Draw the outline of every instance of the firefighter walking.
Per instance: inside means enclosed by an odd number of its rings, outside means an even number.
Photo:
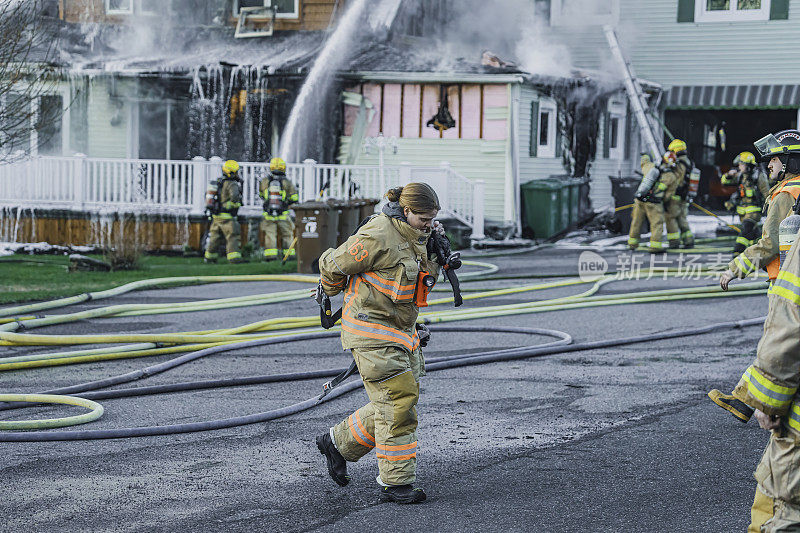
[[[425,306],[428,292],[439,271],[428,243],[432,231],[443,232],[442,225],[432,222],[440,208],[437,195],[430,186],[419,182],[390,190],[387,194],[389,202],[381,214],[375,215],[341,246],[323,253],[319,262],[322,289],[329,297],[345,291],[341,338],[343,348],[351,350],[370,402],[354,412],[315,440],[320,452],[326,456],[329,474],[340,487],[349,484],[346,461],[355,462],[375,448],[379,472],[377,480],[382,498],[400,503],[417,503],[427,499],[424,490],[416,487],[417,419],[416,405],[419,397],[419,379],[424,373],[424,360],[420,349],[428,336],[419,334],[416,322],[420,306]]]
[[[754,143],[762,159],[769,162],[770,177],[776,184],[768,191],[765,208],[766,215],[761,238],[754,244],[749,246],[729,263],[728,269],[720,279],[720,286],[726,291],[730,282],[734,278],[742,279],[761,268],[766,270],[770,280],[776,279],[779,267],[779,227],[781,222],[791,214],[794,204],[800,195],[800,130],[784,130],[775,134],[768,135]]]
[[[754,155],[750,152],[745,151],[736,156],[733,162],[734,167],[721,178],[722,185],[729,186],[736,186],[737,190],[725,204],[729,210],[736,209],[742,228],[741,234],[737,237],[734,249],[734,254],[739,254],[756,242],[757,236],[756,227],[761,218],[765,200],[769,194],[769,182],[767,177],[758,165]]]
[[[755,360],[746,370],[731,395],[724,395],[715,390],[708,393],[713,401],[746,422],[753,413],[762,428],[771,431],[770,439],[754,474],[757,484],[751,511],[751,523],[747,530],[750,533],[800,530],[800,471],[797,467],[800,462],[800,396],[797,391],[800,384],[800,272],[800,240],[795,232],[794,240],[769,292],[769,310]]]
[[[628,241],[628,247],[634,251],[638,246],[642,228],[645,218],[649,221],[650,229],[650,245],[648,251],[655,253],[662,251],[662,238],[664,227],[664,199],[674,194],[678,184],[676,175],[670,167],[674,160],[674,154],[667,152],[664,163],[661,167],[656,166],[646,154],[642,156],[641,163],[643,178],[635,194],[631,225]]]
[[[297,189],[285,176],[286,162],[280,158],[273,158],[270,162],[270,175],[261,181],[259,185],[259,193],[263,200],[263,219],[261,224],[265,237],[264,261],[276,260],[283,249],[288,251],[288,258],[295,257],[295,249],[291,246],[294,229],[294,225],[289,215],[289,206],[299,201]]]
[[[210,182],[206,195],[206,208],[212,219],[209,231],[208,241],[203,260],[208,263],[216,263],[219,257],[218,248],[225,242],[227,258],[231,263],[241,263],[246,262],[241,253],[241,227],[237,219],[238,211],[242,204],[242,181],[239,175],[239,163],[233,160],[226,160],[222,166],[222,178]]]
[[[671,169],[676,175],[677,185],[674,193],[670,196],[665,195],[665,220],[667,232],[668,248],[679,248],[682,242],[685,248],[694,248],[694,237],[688,222],[688,212],[690,189],[690,177],[694,165],[688,157],[686,143],[679,139],[675,139],[668,145],[668,150],[675,154],[676,161],[670,165]]]

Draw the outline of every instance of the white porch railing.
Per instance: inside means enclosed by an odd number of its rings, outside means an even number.
[[[84,211],[110,211],[140,213],[172,213],[203,214],[206,188],[210,180],[218,178],[222,160],[217,158],[182,161],[89,158],[79,154],[73,157],[37,157],[0,165],[0,206],[62,209]],[[302,163],[287,165],[287,177],[297,186],[302,200],[365,198],[381,198],[389,188],[414,181],[428,182],[438,192],[443,212],[472,227],[472,239],[483,239],[483,182],[470,180],[458,174],[445,163],[438,167],[420,167],[407,164],[396,166],[370,166],[319,164],[311,159]],[[243,184],[243,214],[259,214],[263,203],[258,195],[258,182],[269,174],[269,164],[264,162],[240,162]]]

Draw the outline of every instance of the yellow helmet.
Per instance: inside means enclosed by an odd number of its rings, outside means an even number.
[[[687,146],[684,141],[677,138],[670,142],[667,150],[677,153],[687,150]]]
[[[271,159],[270,164],[270,171],[274,171],[285,172],[286,168],[286,162],[282,159],[277,157]]]
[[[222,168],[223,174],[229,177],[238,173],[240,166],[238,162],[234,160],[228,160],[223,163]]]
[[[739,154],[736,159],[738,159],[737,163],[743,163],[752,165],[756,165],[756,160],[754,154],[750,152],[746,151]]]

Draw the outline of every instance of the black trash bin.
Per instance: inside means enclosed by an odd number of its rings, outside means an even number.
[[[339,213],[337,208],[323,202],[305,202],[292,205],[296,215],[295,235],[297,239],[296,249],[299,273],[318,273],[318,260],[322,253],[329,248],[336,247]]]
[[[634,196],[638,188],[642,178],[638,176],[625,176],[623,177],[609,176],[612,186],[612,193],[615,203],[615,209],[623,208],[615,211],[615,217],[621,224],[621,232],[626,235],[629,231],[631,225],[632,205],[634,201]],[[645,227],[642,232],[646,232]]]
[[[338,246],[344,243],[355,231],[360,221],[360,208],[362,204],[361,200],[337,200],[333,201],[336,208],[339,212],[338,227],[338,234],[336,244]]]

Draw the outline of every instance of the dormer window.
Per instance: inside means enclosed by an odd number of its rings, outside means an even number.
[[[299,18],[300,10],[300,0],[233,0],[233,17],[239,18],[239,9],[243,7],[272,7],[276,13],[276,18],[281,19],[295,19]]]

